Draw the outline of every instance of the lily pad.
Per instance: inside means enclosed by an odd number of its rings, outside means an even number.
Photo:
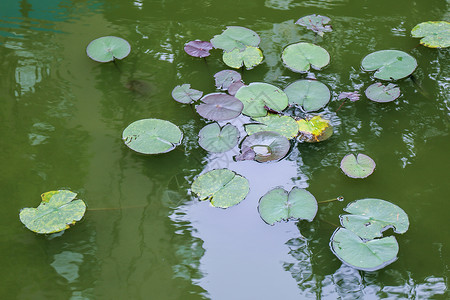
[[[211,42],[214,48],[222,49],[227,52],[233,51],[235,49],[244,50],[248,46],[258,47],[260,40],[259,35],[255,32],[247,28],[238,26],[228,26],[227,29],[222,32],[222,34],[214,36],[211,40]]]
[[[180,129],[175,125],[169,121],[157,119],[143,119],[131,123],[123,132],[122,138],[125,144],[131,149],[139,153],[146,154],[156,154],[169,152],[181,143],[183,135]]]
[[[243,109],[243,103],[234,97],[223,93],[214,93],[206,95],[204,98],[200,99],[202,103],[196,107],[197,112],[203,117],[207,119],[217,121],[221,121],[233,119],[240,115]]]
[[[344,157],[341,162],[340,167],[344,173],[348,176],[352,178],[365,178],[372,174],[376,166],[374,160],[368,156],[360,153],[355,158],[355,154],[349,154]]]
[[[316,33],[320,36],[323,36],[325,32],[331,32],[332,30],[331,25],[325,25],[330,22],[330,18],[329,18],[325,16],[317,15],[314,14],[312,15],[305,16],[296,21],[295,24],[302,25],[300,26],[304,26],[308,29],[311,30]]]
[[[190,84],[183,84],[175,87],[172,92],[172,96],[175,101],[186,104],[189,104],[200,99],[202,97],[203,93],[203,92],[198,90],[192,89],[190,88]]]
[[[418,38],[422,38],[419,43],[427,47],[434,48],[445,48],[450,46],[450,23],[445,21],[430,21],[417,24],[411,31],[412,36]]]
[[[381,80],[396,80],[401,79],[408,76],[413,73],[417,66],[417,62],[414,57],[402,51],[396,50],[380,50],[372,53],[366,56],[362,61],[362,68],[366,71],[375,71],[374,77]]]
[[[330,60],[330,56],[328,52],[323,48],[319,46],[309,43],[302,42],[300,43],[292,44],[286,47],[283,51],[282,55],[282,59],[285,65],[294,72],[298,72],[303,73],[308,71],[312,68],[318,70],[319,70],[329,64]]]
[[[311,143],[323,141],[327,139],[332,136],[333,132],[333,128],[328,120],[324,119],[320,116],[315,116],[309,120],[303,119],[297,121],[299,128],[299,140]]]
[[[331,237],[330,247],[333,253],[344,263],[356,269],[366,271],[375,271],[381,269],[395,261],[397,258],[399,247],[395,237],[391,236],[383,238],[366,241],[361,238],[350,230],[343,228],[338,228]]]
[[[279,160],[286,156],[290,148],[290,144],[287,138],[276,132],[268,131],[264,131],[262,132],[258,132],[246,137],[241,144],[241,148],[242,154],[245,154],[251,157],[248,147],[252,149],[254,153],[254,160],[261,162],[274,161]],[[241,155],[236,158],[236,160],[243,160]]]
[[[394,228],[394,232],[402,234],[408,230],[409,226],[409,220],[407,214],[398,206],[387,201],[379,199],[368,198],[357,200],[349,204],[344,210],[352,215],[341,215],[340,217],[341,225],[347,229],[353,232],[363,239],[372,239],[378,237],[382,237],[382,232],[389,228]]]
[[[369,99],[376,102],[390,102],[396,99],[400,96],[400,89],[397,85],[390,83],[386,85],[384,85],[378,82],[371,85],[366,89],[365,93],[368,99]]]
[[[187,43],[184,47],[185,52],[189,55],[195,57],[199,57],[201,58],[206,57],[210,55],[209,51],[214,48],[210,42],[206,41],[194,40],[196,41],[191,41]]]
[[[268,192],[260,199],[258,209],[262,219],[268,224],[271,225],[283,220],[295,219],[308,220],[310,223],[314,218],[317,212],[318,208],[317,202],[314,196],[306,190],[294,187],[289,193],[282,188],[276,188]]]
[[[221,127],[217,123],[213,123],[207,125],[200,130],[199,135],[199,145],[204,149],[210,152],[218,153],[225,152],[231,149],[238,144],[239,137],[239,133],[238,129],[234,126],[230,124],[226,124],[225,126]]]
[[[248,135],[263,131],[273,131],[278,133],[284,136],[289,139],[294,138],[298,133],[298,125],[295,119],[289,116],[282,116],[275,114],[269,114],[264,117],[255,118],[253,119],[260,124],[251,123],[249,124],[245,124],[245,130]]]
[[[215,86],[219,89],[223,90],[227,90],[233,83],[240,82],[241,80],[241,74],[233,70],[223,70],[218,72],[214,75],[215,81]]]
[[[244,200],[249,191],[249,184],[247,179],[227,169],[216,169],[201,175],[192,183],[191,188],[192,192],[198,196],[200,200],[211,200],[211,204],[216,207],[227,208],[237,204]]]
[[[238,69],[244,66],[249,70],[258,65],[262,62],[263,58],[263,54],[259,48],[249,46],[244,49],[245,50],[235,49],[229,52],[223,52],[223,59],[224,63],[230,67]]]
[[[84,216],[86,209],[85,203],[81,200],[74,200],[77,194],[67,190],[57,190],[41,194],[42,201],[37,208],[23,208],[20,212],[19,216],[22,223],[30,230],[37,233],[48,234],[62,231],[67,229],[78,221]]]
[[[287,95],[289,99],[289,104],[295,105],[302,106],[305,112],[316,111],[324,107],[329,102],[330,98],[330,92],[327,86],[321,82],[316,80],[298,80],[287,86],[284,91]]]
[[[131,47],[129,43],[125,40],[121,38],[113,36],[104,36],[106,37],[101,37],[94,40],[89,43],[86,49],[87,55],[92,59],[99,62],[107,62],[112,61],[116,59],[122,59],[126,57],[131,52]]]
[[[228,91],[229,94],[234,96],[241,87],[245,86],[245,84],[241,81],[239,81],[234,83],[229,86]]]
[[[282,90],[275,86],[266,83],[254,82],[247,86],[241,87],[237,92],[235,96],[238,99],[244,104],[244,107],[242,113],[253,118],[254,117],[263,117],[267,115],[267,111],[266,106],[270,109],[279,112],[285,109],[288,105],[288,97]]]

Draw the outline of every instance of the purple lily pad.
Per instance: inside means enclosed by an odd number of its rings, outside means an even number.
[[[241,80],[241,74],[235,71],[231,70],[224,70],[217,72],[214,76],[215,80],[215,84],[217,88],[223,90],[227,90],[233,83],[238,82]]]
[[[240,115],[242,111],[243,107],[243,103],[241,101],[234,97],[224,93],[215,93],[206,95],[204,98],[200,99],[202,103],[196,107],[197,112],[203,117],[207,119],[217,121],[221,121],[233,119]]]
[[[228,88],[228,92],[229,94],[234,96],[241,87],[245,86],[245,84],[241,81],[237,81],[239,82],[235,82],[231,84]]]
[[[344,157],[341,162],[340,167],[344,173],[348,176],[352,178],[365,178],[372,174],[376,166],[375,161],[367,155],[359,153],[355,158],[355,154],[349,154]]]
[[[210,42],[206,41],[194,40],[196,41],[191,41],[187,43],[184,47],[185,52],[189,55],[195,57],[199,57],[201,58],[206,57],[210,55],[209,51],[214,48]]]
[[[261,131],[246,137],[243,141],[241,145],[241,154],[235,157],[236,160],[247,160],[252,159],[252,155],[254,160],[259,162],[276,161],[281,159],[286,156],[290,148],[290,143],[287,138],[280,134],[276,132],[270,131]],[[249,147],[251,150],[250,152]]]
[[[237,161],[254,160],[256,155],[255,151],[250,147],[248,146],[244,146],[241,148],[241,152],[239,155],[235,156],[235,160]]]
[[[331,25],[324,25],[328,23],[331,19],[325,16],[317,15],[314,14],[312,15],[305,16],[296,21],[295,24],[302,25],[300,26],[305,26],[306,28],[311,30],[321,36],[323,36],[325,32],[329,32],[333,31]]]
[[[349,99],[350,101],[355,102],[359,100],[360,98],[360,94],[356,91],[352,92],[341,92],[338,97],[339,100],[345,99]]]
[[[365,93],[368,99],[369,99],[376,102],[390,102],[396,99],[400,96],[400,88],[394,84],[390,83],[386,85],[386,86],[381,83],[378,82],[371,85],[366,89]]]

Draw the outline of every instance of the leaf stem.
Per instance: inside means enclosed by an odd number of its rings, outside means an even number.
[[[344,100],[341,104],[336,111],[336,113],[340,110],[342,106],[346,103],[347,99],[344,99]]]
[[[339,196],[339,197],[331,199],[320,201],[318,201],[318,204],[327,203],[336,201],[340,201],[340,202],[344,200],[344,197],[343,196]]]

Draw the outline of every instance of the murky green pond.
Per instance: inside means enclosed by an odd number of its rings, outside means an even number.
[[[411,28],[422,21],[450,19],[450,2],[445,0],[359,0],[298,0],[196,1],[164,0],[1,0],[0,5],[0,153],[2,204],[0,212],[0,299],[387,299],[448,299],[449,253],[449,119],[450,51],[418,47],[418,39],[409,37]],[[299,41],[316,42],[331,54],[330,66],[313,74],[332,90],[332,100],[322,112],[334,125],[335,133],[329,140],[316,144],[296,143],[285,160],[275,163],[233,162],[237,148],[223,154],[209,154],[197,145],[197,132],[207,123],[188,106],[173,101],[170,93],[176,85],[188,83],[205,93],[215,92],[213,73],[226,69],[217,50],[205,61],[185,55],[184,43],[196,39],[209,40],[229,25],[245,26],[260,34],[264,63],[242,74],[245,83],[262,81],[284,88],[290,83],[306,76],[289,71],[280,61],[281,50],[287,45]],[[377,272],[360,272],[342,264],[329,249],[329,240],[339,221],[339,215],[349,202],[363,198],[381,198],[396,204],[405,210],[410,220],[410,229],[404,235],[397,235],[400,251],[396,262]],[[362,96],[360,101],[347,103],[336,113],[341,101],[337,99],[340,92],[358,90],[361,94],[373,79],[360,68],[361,59],[372,51],[397,48],[417,58],[416,83],[407,78],[398,82],[402,92],[401,98],[389,103],[375,103]],[[89,205],[83,221],[64,233],[47,236],[36,235],[23,226],[18,217],[21,208],[38,206],[41,193],[56,189],[72,189]],[[262,221],[257,210],[259,198],[276,186],[307,188],[319,201],[344,195],[345,201],[321,204],[314,222],[287,222],[269,226]],[[241,174],[250,180],[250,193],[242,203],[226,210],[212,207],[192,196],[188,188],[196,176],[204,171],[226,167]],[[177,124],[185,134],[182,145],[172,152],[154,156],[142,156],[128,149],[121,140],[122,131],[131,122],[145,118],[165,119]],[[131,54],[117,65],[96,63],[86,56],[85,47],[92,40],[106,34],[126,38],[132,46]],[[363,180],[347,178],[338,167],[343,155],[358,152],[368,154],[378,163],[374,174]],[[334,30],[321,38],[292,22],[310,13],[329,16]]]

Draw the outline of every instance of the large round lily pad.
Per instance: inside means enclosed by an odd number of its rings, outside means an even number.
[[[131,52],[131,47],[129,43],[125,40],[121,38],[113,36],[104,36],[106,37],[101,37],[94,40],[89,43],[86,49],[87,55],[92,59],[99,62],[107,62],[112,61],[115,59],[122,59],[126,57]]]
[[[333,31],[331,25],[325,25],[330,22],[330,18],[329,18],[325,16],[317,15],[314,14],[312,15],[305,16],[296,21],[295,24],[302,25],[300,26],[304,26],[308,29],[311,30],[316,33],[320,36],[323,36],[325,32],[329,32]]]
[[[245,124],[245,130],[248,135],[263,131],[272,131],[277,132],[282,135],[289,139],[294,138],[298,133],[298,124],[295,119],[289,116],[283,116],[276,114],[269,114],[264,117],[255,118],[253,119],[260,124],[251,123],[249,124]]]
[[[237,49],[237,48],[229,52],[223,52],[223,59],[224,63],[230,67],[238,69],[244,65],[248,71],[261,63],[263,59],[263,55],[260,49],[255,47],[248,46],[243,50]]]
[[[203,92],[198,90],[192,89],[190,88],[190,84],[183,84],[177,86],[173,89],[172,94],[173,99],[180,103],[189,104],[200,99],[202,97],[203,93]]]
[[[371,85],[366,89],[365,93],[368,99],[369,99],[376,102],[390,102],[396,99],[400,96],[400,89],[397,85],[390,83],[386,85],[384,85],[378,82]]]
[[[411,31],[412,36],[418,38],[422,38],[419,43],[427,47],[434,48],[445,48],[450,46],[450,23],[446,21],[430,21],[417,24]]]
[[[372,174],[376,166],[375,161],[367,155],[359,153],[356,157],[354,154],[349,154],[344,157],[341,162],[340,167],[344,173],[348,176],[352,178],[365,178]]]
[[[233,70],[223,70],[218,72],[214,75],[215,81],[215,85],[218,89],[225,90],[229,89],[229,88],[233,83],[240,82],[241,80],[241,74]]]
[[[44,193],[41,195],[42,201],[40,205],[36,208],[23,208],[20,212],[19,216],[22,223],[29,229],[34,232],[44,234],[59,232],[69,228],[72,225],[81,220],[86,210],[86,204],[81,200],[74,200],[77,194],[67,190],[58,190]]]
[[[235,97],[241,101],[244,105],[242,113],[253,118],[256,117],[263,117],[267,115],[267,108],[279,112],[285,109],[288,105],[288,97],[282,90],[277,87],[270,84],[258,82],[254,82],[247,86],[244,86],[239,89],[236,94]]]
[[[143,119],[131,123],[123,132],[122,138],[125,144],[134,151],[144,154],[155,154],[168,152],[174,149],[181,141],[183,135],[180,129],[175,125],[169,121],[157,119]]]
[[[216,169],[201,175],[192,183],[191,188],[192,192],[198,196],[200,200],[211,200],[211,204],[216,207],[227,208],[237,204],[244,200],[249,191],[249,184],[247,179],[227,169]]]
[[[244,160],[248,157],[251,157],[248,152],[253,152],[253,158],[249,158],[261,162],[274,161],[279,160],[286,156],[290,148],[290,144],[287,138],[276,132],[268,131],[264,131],[262,132],[258,132],[246,137],[243,141],[241,145],[241,155],[236,157],[236,160]]]
[[[231,149],[238,144],[239,137],[239,133],[238,129],[234,126],[230,124],[226,124],[225,126],[221,127],[217,123],[213,123],[207,125],[200,130],[199,135],[199,145],[204,149],[210,152],[218,153],[227,151]]]
[[[409,224],[409,220],[407,214],[398,206],[387,201],[379,199],[368,198],[357,200],[349,204],[344,210],[352,215],[340,215],[341,225],[355,233],[360,237],[366,239],[372,239],[378,237],[382,237],[382,232],[389,228],[394,228],[394,232],[402,234],[408,230]]]
[[[362,61],[362,68],[366,71],[375,71],[374,77],[381,80],[397,80],[408,76],[413,73],[417,66],[417,62],[414,57],[402,51],[396,50],[380,50],[372,53],[366,56]]]
[[[301,119],[297,121],[299,128],[299,140],[307,142],[312,143],[323,141],[327,139],[332,136],[333,132],[333,128],[328,120],[324,119],[319,115],[308,120],[306,119]]]
[[[214,93],[206,95],[204,98],[200,99],[202,103],[196,107],[197,112],[203,117],[207,119],[217,121],[221,121],[233,119],[240,115],[243,109],[243,103],[236,98],[232,96],[228,95],[224,93]]]
[[[187,43],[184,47],[185,52],[189,55],[194,57],[198,57],[201,58],[206,57],[210,55],[209,51],[213,48],[212,44],[210,42],[206,41],[194,40],[196,41],[191,41]]]
[[[330,98],[330,92],[327,86],[321,82],[316,80],[298,80],[287,86],[284,91],[287,95],[289,99],[289,104],[295,105],[302,106],[305,111],[309,112],[318,110],[322,108],[329,102]]]
[[[260,40],[259,35],[255,32],[247,28],[238,26],[228,26],[227,29],[222,32],[222,34],[214,36],[211,40],[211,42],[214,48],[222,49],[227,52],[233,51],[235,49],[244,50],[248,46],[258,47]]]
[[[295,72],[307,72],[311,68],[319,70],[329,64],[330,60],[329,53],[323,48],[319,46],[309,43],[302,42],[300,43],[292,44],[286,47],[283,51],[282,55],[282,59],[285,65],[290,69]]]
[[[376,271],[394,262],[397,258],[399,247],[395,237],[391,236],[383,238],[366,241],[361,238],[350,230],[343,228],[338,228],[331,237],[330,247],[333,253],[344,263],[356,269],[366,271]]]
[[[318,208],[317,202],[314,196],[306,190],[294,187],[289,193],[281,188],[276,188],[268,192],[260,199],[258,209],[262,219],[267,223],[271,225],[283,220],[298,219],[307,220],[311,222],[314,218],[317,212]]]

